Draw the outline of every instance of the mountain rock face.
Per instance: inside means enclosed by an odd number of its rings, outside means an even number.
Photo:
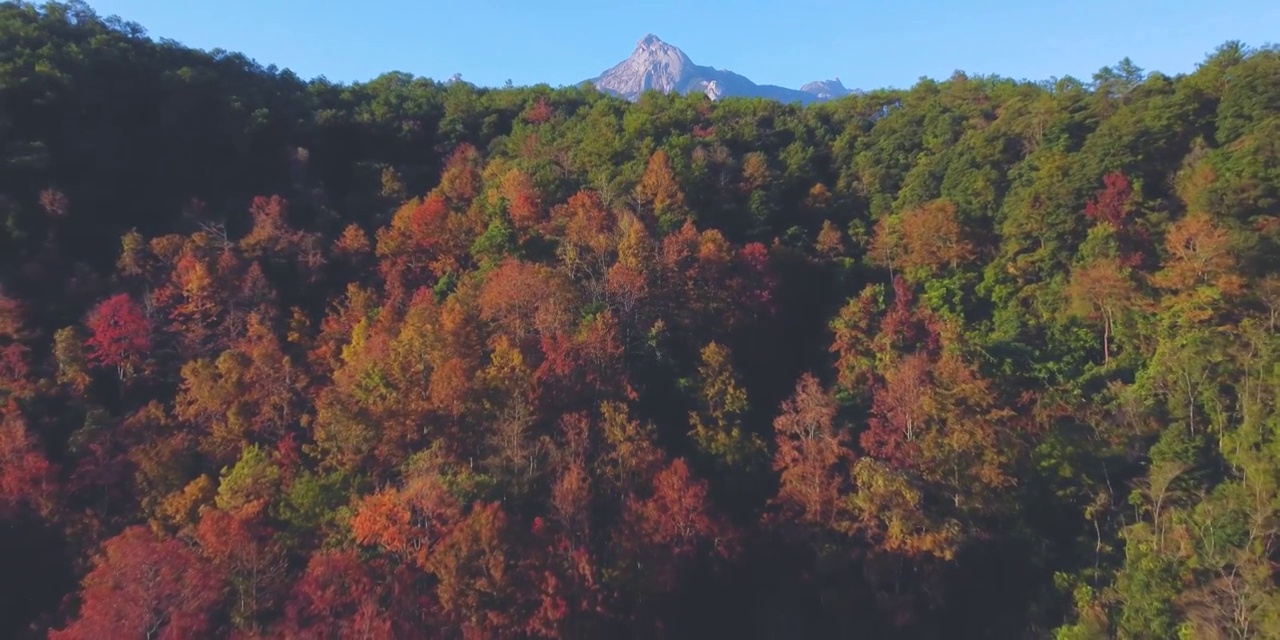
[[[725,97],[760,97],[786,102],[813,103],[837,98],[850,93],[838,79],[808,83],[800,91],[773,85],[758,85],[743,76],[730,71],[697,65],[679,48],[665,42],[650,33],[640,40],[631,56],[603,73],[592,81],[598,89],[635,101],[644,91],[655,90],[665,93],[704,93],[713,100]]]
[[[832,80],[823,80],[811,82],[804,85],[800,88],[800,91],[811,94],[822,100],[827,100],[834,99],[849,95],[853,92],[846,88],[838,77]]]

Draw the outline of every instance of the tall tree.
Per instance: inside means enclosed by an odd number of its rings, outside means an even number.
[[[1072,271],[1067,293],[1070,312],[1075,314],[1101,320],[1103,327],[1103,347],[1104,363],[1110,362],[1115,324],[1120,315],[1142,307],[1143,297],[1130,276],[1130,270],[1115,259],[1100,259],[1092,263]]]
[[[811,374],[804,374],[798,382],[793,395],[783,403],[780,415],[774,421],[776,445],[773,467],[779,474],[780,485],[774,502],[783,512],[784,521],[795,521],[821,527],[832,527],[838,516],[841,499],[847,489],[849,466],[854,458],[848,431],[836,422],[836,401]]]
[[[114,637],[157,638],[174,639],[205,635],[216,631],[215,622],[221,591],[216,572],[194,552],[177,539],[159,537],[144,527],[131,527],[105,543],[101,554],[84,580],[83,600],[79,614],[66,628],[52,633],[51,637],[68,639]]]
[[[143,309],[127,294],[118,294],[107,299],[93,309],[87,320],[90,336],[85,342],[89,360],[98,365],[115,368],[121,381],[136,373],[144,364],[151,351],[151,324]]]
[[[655,218],[662,229],[674,229],[682,223],[687,213],[685,207],[685,196],[677,181],[667,153],[659,148],[649,159],[644,173],[635,191],[635,197],[643,208]]]

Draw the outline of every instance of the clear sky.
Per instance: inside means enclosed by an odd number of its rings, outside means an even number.
[[[477,85],[577,84],[630,55],[638,39],[650,32],[683,49],[697,64],[729,69],[762,83],[796,87],[810,80],[839,77],[851,88],[905,87],[923,76],[945,78],[956,70],[1038,80],[1070,74],[1088,81],[1093,72],[1128,55],[1141,67],[1173,74],[1193,70],[1208,52],[1230,39],[1256,46],[1280,40],[1280,0],[843,0],[722,0],[718,1],[506,0],[346,0],[88,0],[96,11],[142,24],[154,38],[170,38],[196,48],[237,50],[265,65],[273,63],[307,78],[323,75],[336,82],[367,80],[393,69],[443,80],[458,72]]]

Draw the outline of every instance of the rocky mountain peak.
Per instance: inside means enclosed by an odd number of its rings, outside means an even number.
[[[660,46],[669,46],[657,36],[651,33],[646,35],[637,42],[637,49],[648,49]]]
[[[800,90],[804,92],[809,93],[823,99],[832,99],[848,95],[852,92],[844,86],[840,79],[838,77],[828,80],[821,80],[808,83],[802,86]]]
[[[732,72],[696,64],[679,48],[663,41],[657,35],[650,33],[641,38],[631,56],[607,70],[592,81],[600,90],[633,100],[649,89],[667,93],[703,93],[714,100],[730,96],[761,97],[787,102],[809,103],[837,98],[850,93],[838,79],[809,83],[801,91],[770,85],[758,85],[747,78]]]
[[[601,89],[632,99],[651,89],[667,93],[684,90],[684,83],[696,65],[678,48],[664,42],[654,34],[649,34],[639,40],[631,56],[603,73],[595,82]]]

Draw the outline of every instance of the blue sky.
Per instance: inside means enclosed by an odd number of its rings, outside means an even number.
[[[475,84],[497,86],[510,79],[517,84],[574,84],[595,75],[630,54],[637,40],[650,32],[683,49],[696,63],[733,70],[758,82],[796,87],[810,80],[839,77],[852,88],[904,87],[922,76],[945,78],[955,70],[1040,80],[1070,74],[1087,80],[1095,70],[1129,56],[1141,67],[1173,74],[1190,71],[1213,49],[1232,38],[1256,46],[1280,39],[1280,3],[1275,0],[972,0],[951,3],[938,0],[851,1],[821,0],[686,2],[675,0],[620,2],[605,0],[457,0],[453,1],[331,0],[88,0],[96,11],[142,24],[154,38],[170,38],[201,49],[220,48],[242,52],[262,63],[285,67],[306,78],[323,75],[335,81],[367,80],[392,69],[444,80],[457,72]]]

